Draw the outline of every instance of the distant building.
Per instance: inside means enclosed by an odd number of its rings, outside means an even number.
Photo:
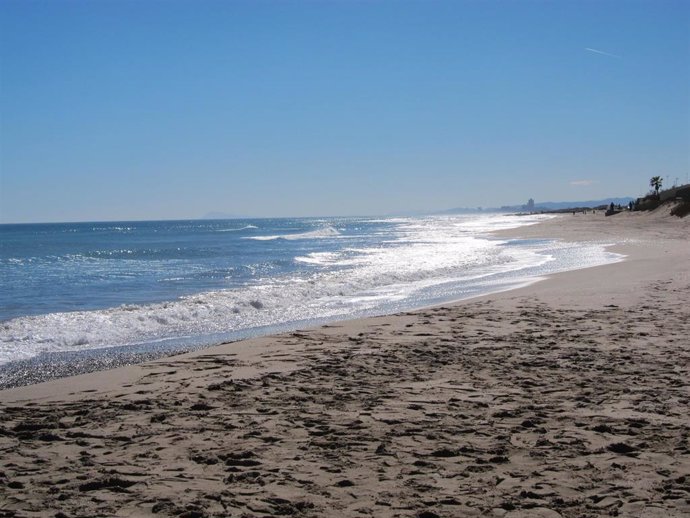
[[[535,207],[535,203],[533,199],[531,198],[530,198],[527,203],[527,204],[522,206],[522,210],[530,212],[534,212]]]

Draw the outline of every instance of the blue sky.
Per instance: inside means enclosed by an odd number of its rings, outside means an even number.
[[[4,1],[0,3],[1,108],[0,222],[194,218],[213,210],[251,216],[360,215],[521,203],[532,197],[537,201],[584,200],[644,193],[653,174],[684,182],[690,169],[690,2],[642,1],[231,1]]]

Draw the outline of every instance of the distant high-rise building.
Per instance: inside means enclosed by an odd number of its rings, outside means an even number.
[[[527,203],[527,210],[532,211],[534,210],[535,203],[533,199],[531,198],[530,198]]]

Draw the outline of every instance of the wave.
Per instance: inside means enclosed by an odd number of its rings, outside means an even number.
[[[89,230],[92,232],[110,232],[125,233],[129,233],[137,230],[137,227],[131,226],[101,226],[97,227],[91,227]],[[80,230],[74,229],[77,233]]]
[[[192,271],[185,261],[167,265],[161,282],[175,284],[191,279],[201,293],[180,297],[169,302],[145,303],[140,299],[134,304],[89,311],[60,312],[31,316],[21,316],[0,322],[0,364],[53,352],[89,350],[117,346],[158,344],[163,342],[177,346],[211,344],[269,328],[382,313],[389,313],[461,298],[515,284],[515,280],[614,261],[601,243],[557,243],[541,240],[530,242],[480,238],[481,233],[470,235],[458,226],[460,219],[425,218],[397,224],[381,235],[379,226],[372,233],[348,233],[352,240],[335,240],[342,235],[334,226],[325,226],[306,232],[268,236],[252,236],[244,239],[309,239],[330,238],[334,241],[297,243],[300,255],[291,258],[281,250],[280,260],[290,265],[278,272],[269,265],[242,262],[237,268],[265,268],[250,276],[234,275],[224,262],[212,270]],[[102,262],[104,267],[87,270],[82,263],[74,271],[73,285],[86,273],[108,277],[136,273],[140,261]],[[208,272],[215,278],[238,279],[220,284],[205,282]],[[503,225],[509,222],[498,218],[482,224],[489,226]],[[118,251],[129,259],[128,247]]]
[[[506,242],[478,240],[473,252],[463,255],[460,250],[468,248],[468,243],[450,245],[440,254],[431,253],[437,245],[370,250],[366,258],[359,257],[356,265],[298,275],[264,279],[260,284],[187,296],[170,302],[141,305],[125,305],[104,310],[69,312],[17,318],[0,323],[0,364],[52,352],[77,351],[119,346],[194,339],[199,343],[217,343],[234,333],[271,326],[285,325],[291,322],[341,318],[407,309],[490,290],[524,279],[563,270],[603,264],[615,260],[598,244],[569,243],[527,246],[508,246]],[[328,260],[327,256],[312,256],[316,260]]]
[[[262,241],[279,240],[277,239],[290,240],[317,239],[332,238],[337,237],[341,235],[339,231],[332,227],[325,227],[320,229],[301,233],[264,236],[256,236],[246,237],[243,239],[249,239]]]
[[[250,224],[240,228],[222,229],[215,230],[215,232],[236,232],[240,231],[253,229],[257,229],[258,227]]]
[[[303,256],[299,256],[294,259],[297,262],[308,264],[319,265],[330,265],[335,264],[338,259],[343,255],[336,252],[314,252]]]

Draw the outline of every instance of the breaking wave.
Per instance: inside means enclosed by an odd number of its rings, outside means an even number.
[[[300,233],[265,236],[256,236],[246,237],[245,239],[264,241],[277,240],[281,239],[286,240],[298,240],[315,239],[334,238],[341,235],[339,231],[332,227],[326,227],[319,229]]]
[[[129,280],[125,277],[137,272],[136,267],[160,269],[156,287],[189,282],[197,291],[165,302],[128,303],[102,309],[52,312],[30,316],[21,316],[0,322],[0,364],[46,353],[89,350],[107,347],[167,342],[212,344],[248,331],[279,326],[393,312],[513,287],[550,273],[618,261],[619,256],[606,252],[604,243],[563,243],[543,240],[527,241],[506,241],[483,237],[485,230],[525,224],[538,220],[483,216],[482,220],[467,218],[401,218],[380,223],[355,220],[295,233],[284,232],[292,222],[283,222],[271,236],[234,237],[226,256],[211,248],[206,257],[213,255],[213,265],[180,258],[179,253],[166,263],[159,258],[133,261],[118,256],[130,256],[131,243],[95,263],[94,272],[110,283],[119,276],[137,286],[137,279]],[[266,253],[260,245],[240,239],[285,240]],[[86,270],[80,263],[64,281],[74,286]],[[7,268],[24,268],[13,254]]]

